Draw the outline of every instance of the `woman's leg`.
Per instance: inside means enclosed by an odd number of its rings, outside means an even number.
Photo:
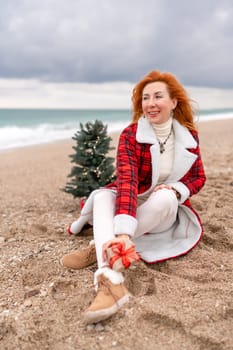
[[[102,190],[95,194],[93,206],[93,230],[96,249],[98,268],[94,276],[94,282],[97,292],[97,294],[93,302],[84,314],[84,321],[87,323],[95,323],[110,317],[118,311],[120,307],[129,301],[130,294],[124,284],[124,279],[122,273],[114,271],[108,266],[107,262],[103,261],[102,252],[102,248],[103,244],[112,239],[115,238],[113,227],[113,221],[115,210],[115,194],[111,190]]]
[[[175,221],[177,216],[178,204],[176,196],[172,190],[166,189],[162,189],[152,193],[146,201],[137,208],[137,215],[138,225],[134,236],[135,238],[140,236],[147,232],[161,232],[171,227]],[[99,268],[106,266],[106,262],[103,261],[102,254],[102,247],[105,242],[115,237],[113,227],[113,223],[115,208],[115,193],[110,190],[104,190],[99,192],[94,196],[93,215],[93,225],[94,237],[96,248],[98,267]]]
[[[102,248],[103,244],[112,239],[115,238],[113,227],[113,223],[115,208],[115,197],[116,199],[115,193],[110,190],[104,189],[96,193],[94,197],[93,208],[93,228],[94,238],[96,249],[98,268],[105,267],[107,262],[103,261],[102,252]]]
[[[148,232],[161,232],[171,227],[176,220],[178,207],[178,202],[176,196],[172,190],[166,189],[160,189],[159,191],[153,192],[145,202],[138,207],[137,211],[137,215],[138,225],[135,233],[134,238],[138,237]]]

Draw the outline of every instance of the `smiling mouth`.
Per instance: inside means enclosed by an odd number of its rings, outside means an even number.
[[[155,116],[161,112],[157,111],[154,111],[152,112],[148,112],[148,115],[151,116]]]

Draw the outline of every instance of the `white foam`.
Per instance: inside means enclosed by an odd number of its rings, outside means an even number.
[[[0,128],[0,150],[22,147],[38,144],[48,143],[60,140],[71,139],[78,130],[77,125],[69,124],[56,125],[48,124],[42,124],[35,127],[22,127],[12,126]],[[121,130],[127,124],[118,122],[110,124],[105,123],[108,127],[107,132],[109,133]]]
[[[37,126],[32,127],[28,127],[8,126],[0,128],[0,150],[22,147],[33,145],[37,144],[48,143],[60,140],[71,139],[78,130],[79,128],[79,124],[72,122],[73,123],[69,122],[64,124],[54,124],[44,123]],[[216,120],[233,119],[233,112],[224,113],[220,113],[201,115],[197,117],[197,121],[202,122]],[[119,121],[109,121],[107,120],[103,122],[107,127],[107,133],[119,132],[131,122],[129,120]]]

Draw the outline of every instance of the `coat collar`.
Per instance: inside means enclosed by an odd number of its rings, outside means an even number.
[[[172,171],[166,182],[167,183],[175,182],[180,180],[188,171],[196,160],[197,156],[193,153],[188,150],[190,148],[197,148],[197,143],[187,128],[183,126],[175,119],[173,119],[173,129],[175,138],[174,151],[174,161]],[[159,175],[160,161],[159,144],[153,129],[151,125],[146,118],[143,117],[139,119],[136,137],[137,142],[142,143],[148,143],[152,145],[150,149],[152,156],[152,187],[156,185]]]
[[[153,129],[153,128],[149,122],[146,117],[141,117],[138,122],[138,126],[137,130],[136,137],[137,142],[141,143],[145,143],[154,144],[158,143],[155,133]],[[173,128],[176,141],[181,144],[186,148],[195,148],[197,147],[197,143],[196,141],[186,127],[182,126],[176,119],[173,119]]]

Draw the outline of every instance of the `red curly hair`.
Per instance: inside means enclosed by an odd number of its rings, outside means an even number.
[[[166,84],[169,94],[171,99],[177,99],[177,105],[173,111],[174,112],[173,117],[178,120],[181,124],[185,126],[191,130],[196,130],[194,122],[194,111],[191,105],[191,102],[185,90],[181,84],[173,75],[167,72],[161,72],[154,70],[147,74],[144,78],[137,83],[133,90],[132,98],[133,108],[133,122],[137,122],[143,114],[142,107],[142,93],[145,86],[150,83],[158,81],[163,82]]]

